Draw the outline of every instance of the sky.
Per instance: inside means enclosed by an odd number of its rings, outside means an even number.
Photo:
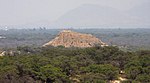
[[[86,4],[95,4],[103,6],[107,6],[118,9],[122,11],[126,11],[129,10],[134,7],[143,3],[145,3],[149,1],[150,0],[0,0],[0,26],[20,25],[31,23],[42,22],[46,21],[47,22],[51,22],[56,21],[56,20],[67,12],[80,6]]]

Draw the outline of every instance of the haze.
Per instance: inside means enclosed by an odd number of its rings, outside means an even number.
[[[150,3],[150,1],[148,0],[0,0],[0,26],[12,26],[29,25],[33,25],[31,24],[37,25],[56,26],[61,27],[61,26],[65,27],[67,22],[66,19],[60,19],[63,18],[67,18],[68,15],[73,16],[67,13],[70,12],[75,12],[72,10],[78,9],[86,4],[91,5],[96,5],[100,7],[107,7],[117,9],[118,11],[127,12],[127,13],[130,12],[132,16],[130,18],[134,18],[135,14],[133,13],[137,12],[141,12],[140,9],[135,9],[139,6],[142,10],[143,11],[147,13],[147,15],[145,15],[145,13],[139,13],[136,18],[140,19],[140,21],[135,21],[136,19],[133,20],[134,22],[128,23],[127,24],[139,26],[144,26],[148,27],[149,25],[150,19],[149,21],[150,13],[147,9],[150,8],[150,6],[144,6],[144,4]],[[97,20],[92,18],[93,23],[90,22],[92,21],[86,22],[85,22],[81,25],[82,22],[78,23],[72,21],[72,20],[77,21],[80,19],[74,20],[74,18],[69,18],[72,19],[68,25],[70,25],[66,27],[76,26],[84,26],[84,25],[91,26],[98,26],[106,24],[108,26],[113,24],[110,22],[107,23],[107,21],[102,24],[99,24],[104,20],[100,20],[97,24]],[[82,15],[78,15],[78,18],[82,17],[80,16]],[[92,23],[89,25],[87,25],[87,23]],[[89,18],[91,16],[89,16],[85,18]],[[118,25],[122,26],[121,23]],[[85,21],[82,19],[81,19],[81,21]],[[99,20],[101,17],[100,15]],[[93,11],[96,12],[96,11],[97,10]],[[129,18],[128,20],[126,21],[130,20]]]

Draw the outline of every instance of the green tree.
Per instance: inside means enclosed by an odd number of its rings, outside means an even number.
[[[61,69],[53,66],[49,64],[40,68],[40,73],[39,77],[43,80],[48,83],[53,82],[57,82],[55,81],[60,82],[67,82],[66,78],[67,80],[68,78],[64,72],[62,72],[62,69]]]
[[[97,73],[104,75],[107,80],[110,80],[117,79],[118,74],[119,72],[118,68],[117,68],[113,66],[108,64],[101,65],[97,65],[93,64],[95,65],[91,65],[87,67],[81,68],[83,71],[83,72],[90,73],[90,72]]]

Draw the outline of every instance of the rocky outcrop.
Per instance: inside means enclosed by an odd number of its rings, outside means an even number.
[[[108,45],[102,42],[102,41],[95,37],[90,34],[83,34],[69,30],[64,30],[62,31],[58,34],[56,38],[55,38],[51,41],[43,45],[44,46],[52,46],[57,47],[57,46],[72,47],[92,47],[96,45],[105,46],[106,46]]]

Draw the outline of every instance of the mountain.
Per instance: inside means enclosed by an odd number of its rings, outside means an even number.
[[[135,16],[138,18],[140,18],[143,22],[147,22],[149,25],[150,21],[150,10],[149,12],[150,8],[150,4],[149,6],[150,2],[149,0],[148,2],[141,4],[135,7],[128,11],[128,12],[130,15]]]
[[[87,5],[83,5],[77,8],[70,11],[62,16],[56,21],[52,24],[52,26],[65,27],[81,27],[79,26],[89,27],[106,26],[135,26],[141,24],[142,24],[142,23],[141,19],[131,15],[129,13],[122,11],[120,11],[114,8],[108,7],[105,6],[105,7],[97,5],[85,4]]]
[[[57,47],[57,46],[72,47],[92,47],[96,45],[105,46],[106,46],[108,45],[102,42],[102,41],[95,37],[90,34],[83,34],[76,32],[74,32],[70,30],[64,30],[62,31],[58,34],[56,38],[55,38],[51,41],[43,45],[44,46],[52,46]]]

